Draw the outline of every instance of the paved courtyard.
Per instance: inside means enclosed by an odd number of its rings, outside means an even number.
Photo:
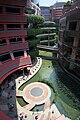
[[[30,71],[29,75],[22,76],[18,77],[15,79],[9,80],[9,79],[5,81],[5,84],[1,85],[0,104],[0,120],[51,120],[52,117],[55,118],[59,118],[61,115],[56,106],[54,105],[56,104],[51,105],[50,100],[51,95],[51,91],[49,87],[45,84],[40,82],[34,82],[29,84],[22,90],[19,89],[20,87],[21,86],[31,79],[38,71],[40,68],[42,63],[42,59],[41,58],[37,58],[37,63],[30,68]],[[23,106],[21,106],[17,100],[17,97],[22,97],[27,104]],[[44,104],[43,110],[41,111],[40,111],[37,109],[36,111],[32,111],[33,108],[37,105],[41,105]],[[15,78],[15,74],[14,77],[12,78]],[[56,119],[52,119],[54,120]]]

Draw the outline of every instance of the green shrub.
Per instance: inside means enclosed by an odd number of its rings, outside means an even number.
[[[46,27],[53,27],[57,24],[54,23],[56,22],[46,21],[44,23],[39,26]]]
[[[27,15],[27,22],[29,23],[38,24],[42,24],[44,21],[44,17],[35,15]]]
[[[67,6],[71,6],[72,2],[71,0],[69,1],[67,1],[65,5]]]
[[[39,55],[39,50],[33,50],[28,52],[31,57],[31,59],[33,59]]]
[[[42,30],[39,28],[29,28],[27,32],[28,32],[28,36],[34,36],[34,37],[39,34],[41,34],[43,30]]]
[[[37,47],[35,46],[41,42],[38,40],[29,40],[27,41],[30,49],[30,47]]]

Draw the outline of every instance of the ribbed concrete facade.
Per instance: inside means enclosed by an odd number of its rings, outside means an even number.
[[[73,76],[77,79],[80,80],[80,1],[75,1],[77,2],[73,3],[71,7],[69,5],[69,10],[67,9],[68,10],[64,12],[64,14],[60,20],[59,35],[59,61],[62,67],[67,71]]]
[[[22,1],[24,0],[17,1],[19,0],[15,0],[13,1],[9,0],[7,1],[4,0],[0,1],[0,83],[9,75],[15,71],[17,70],[28,66],[31,65],[31,61],[30,57],[27,53],[28,49],[28,45],[26,40],[27,36],[27,20],[25,14],[26,0]]]

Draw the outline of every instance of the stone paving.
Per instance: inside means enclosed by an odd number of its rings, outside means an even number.
[[[2,89],[1,99],[4,100],[5,97],[5,101],[7,101],[7,104],[4,104],[4,101],[2,105],[0,103],[0,110],[4,111],[5,113],[6,109],[8,112],[8,110],[12,110],[14,114],[14,118],[11,120],[51,120],[52,116],[56,118],[59,118],[61,115],[57,108],[55,104],[54,103],[51,107],[50,103],[50,99],[51,93],[50,88],[46,85],[42,83],[38,83],[38,82],[31,83],[32,86],[28,86],[28,84],[23,91],[19,90],[19,87],[23,84],[25,83],[37,73],[40,68],[42,64],[42,60],[41,58],[37,58],[37,63],[33,66],[30,68],[30,74],[29,72],[28,76],[21,76],[15,79],[15,82],[13,82],[13,80],[8,83],[10,84],[6,83],[7,88],[6,90],[3,86],[1,89]],[[29,104],[24,105],[26,106],[21,107],[17,100],[16,96],[23,96],[23,98],[27,101],[28,101]],[[34,111],[36,112],[30,111],[36,104],[43,104],[41,103],[45,103],[43,111]],[[42,92],[38,94],[33,92],[34,90],[34,88],[41,89]],[[32,101],[28,100],[27,99],[28,97],[32,97]],[[7,112],[8,113],[11,117],[11,113]],[[30,87],[32,89],[30,89],[26,87]],[[16,114],[15,110],[16,112],[17,110],[17,116]],[[25,98],[24,96],[26,96],[26,99]],[[12,98],[15,97],[15,99]],[[1,120],[6,120],[4,119],[3,119]],[[16,87],[14,86],[16,85]],[[15,89],[16,88],[16,92]],[[14,109],[16,108],[16,110]],[[54,118],[53,120],[55,120]],[[16,81],[16,84],[15,83]],[[26,94],[27,93],[29,94]],[[16,104],[16,107],[15,106]]]

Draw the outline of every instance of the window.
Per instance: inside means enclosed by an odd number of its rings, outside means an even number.
[[[10,60],[11,60],[11,57],[9,53],[5,53],[0,56],[0,61],[3,62]]]
[[[9,13],[16,14],[20,14],[20,10],[21,9],[17,8],[6,7],[6,12]]]
[[[20,24],[8,24],[7,27],[7,29],[20,29]]]
[[[13,53],[14,57],[20,57],[24,56],[24,51],[20,50],[21,51],[14,51]]]
[[[10,43],[21,42],[22,42],[22,38],[11,38],[13,39],[9,39]]]
[[[76,30],[76,28],[77,22],[70,22],[69,25],[69,30]]]
[[[13,39],[9,39],[10,43],[12,43],[16,42],[16,38],[11,38]]]
[[[27,24],[24,24],[24,28],[28,28]]]
[[[0,6],[0,13],[2,13],[2,6]]]
[[[7,44],[5,39],[1,40],[0,41],[0,45]]]
[[[4,28],[3,24],[0,24],[0,31],[4,30]]]

